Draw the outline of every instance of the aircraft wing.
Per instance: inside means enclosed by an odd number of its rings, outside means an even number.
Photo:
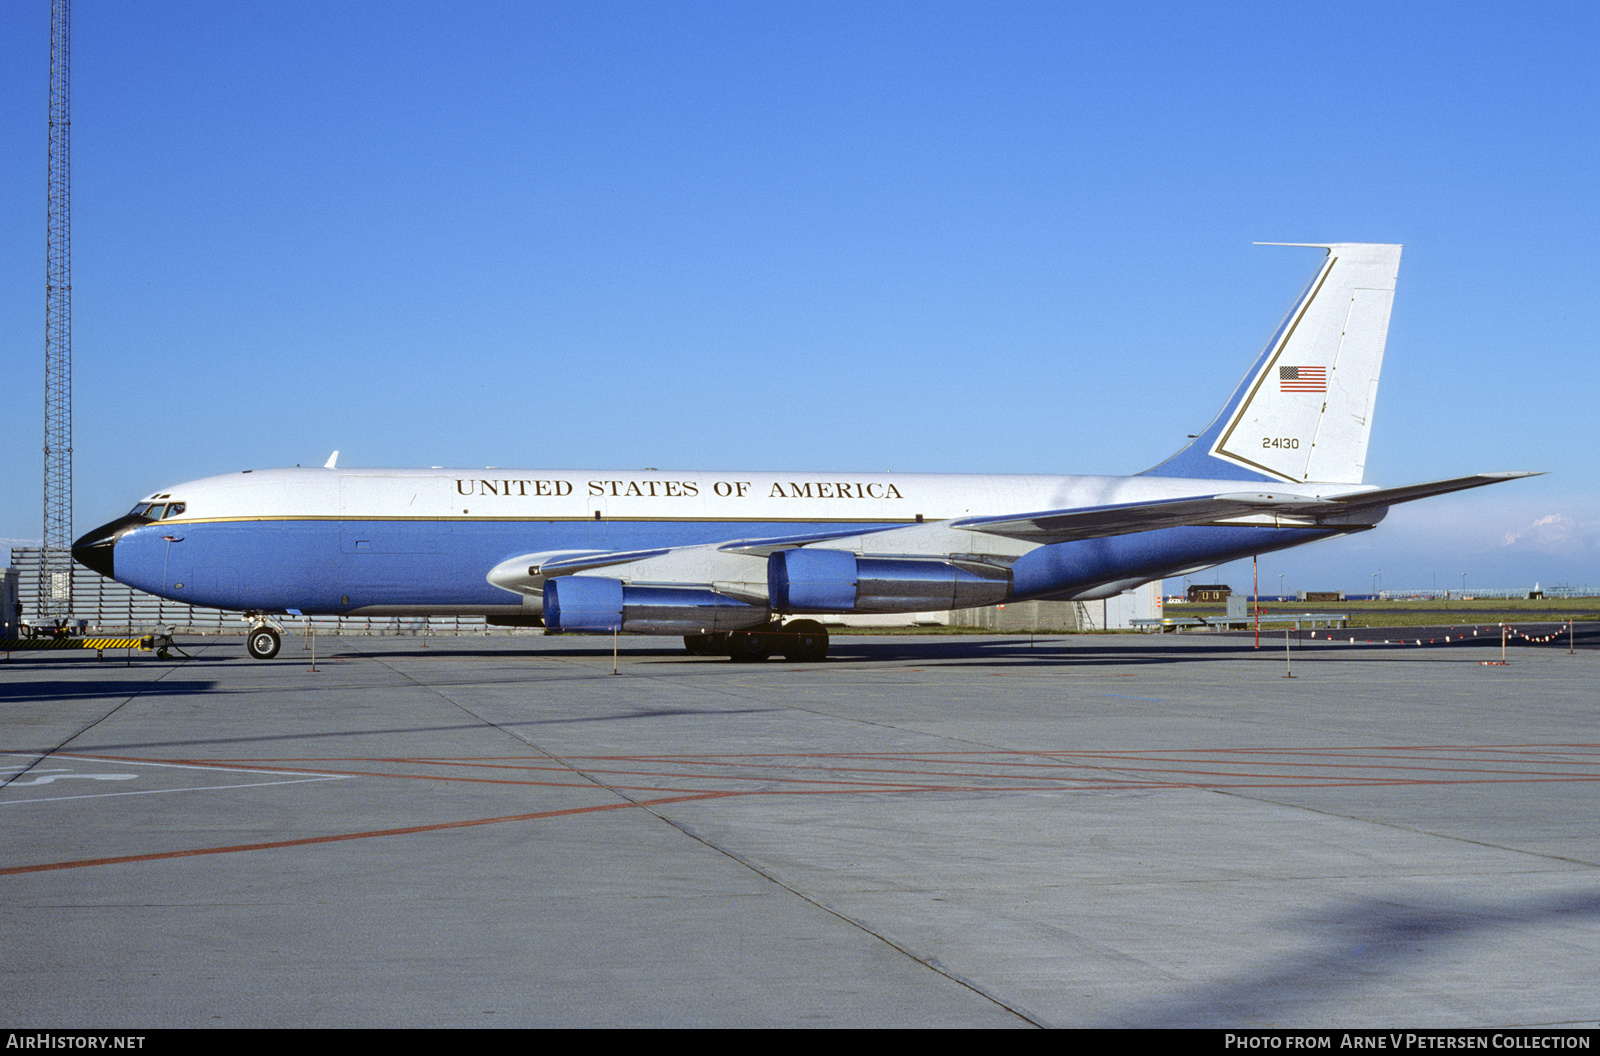
[[[959,519],[948,523],[950,527],[963,528],[1042,544],[1119,535],[1170,527],[1211,524],[1223,520],[1261,514],[1275,515],[1283,525],[1314,525],[1322,519],[1361,512],[1432,496],[1537,474],[1526,472],[1501,472],[1476,475],[1414,485],[1329,496],[1309,496],[1267,492],[1240,492],[1022,514]]]
[[[554,551],[528,554],[502,561],[486,577],[493,586],[528,597],[537,595],[545,627],[556,632],[682,634],[691,638],[764,626],[779,613],[904,612],[984,606],[1018,595],[1015,568],[1004,559],[1043,544],[1110,537],[1174,527],[1220,524],[1359,530],[1376,522],[1373,512],[1393,504],[1530,475],[1522,473],[1496,473],[1383,489],[1306,494],[1283,491],[1238,491],[1014,515],[962,518],[864,530],[858,527],[828,532],[624,551]],[[1146,557],[1141,563],[1091,562],[1060,586],[1080,598],[1089,589],[1117,588],[1152,571]],[[1011,543],[974,546],[973,533],[1008,538]],[[1046,597],[1052,592],[1035,579],[1023,592]],[[1173,550],[1174,569],[1190,559]]]
[[[1265,491],[1241,491],[1099,506],[949,520],[869,529],[854,527],[826,532],[651,549],[618,551],[558,551],[524,555],[504,561],[489,572],[489,582],[516,593],[539,594],[548,580],[590,574],[636,582],[708,588],[736,598],[764,601],[768,588],[767,559],[782,551],[826,552],[824,559],[840,560],[827,545],[832,540],[851,540],[844,553],[863,547],[863,536],[882,535],[884,554],[938,556],[940,545],[950,545],[943,534],[955,529],[1004,537],[1035,545],[1114,536],[1174,527],[1216,524],[1267,524],[1281,527],[1366,526],[1360,514],[1400,503],[1536,474],[1509,472],[1483,474],[1393,488],[1318,495]]]

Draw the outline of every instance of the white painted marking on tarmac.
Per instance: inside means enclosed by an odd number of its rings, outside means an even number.
[[[106,774],[77,774],[68,772],[57,774],[47,774],[35,777],[31,780],[11,782],[9,787],[28,787],[49,784],[62,779],[80,779],[104,781],[116,781],[136,779],[138,775],[134,773]]]
[[[344,780],[356,776],[347,774],[299,773],[287,776],[283,771],[197,764],[181,764],[141,760],[124,762],[54,753],[49,758],[93,762],[102,766],[111,763],[132,767],[194,770],[233,774],[257,774],[278,776],[279,780],[243,783],[221,782],[209,785],[116,792],[101,792],[64,796],[20,798],[0,801],[0,806],[119,796],[158,794],[277,786],[320,781]],[[60,777],[81,777],[102,780],[130,780],[140,776],[138,772],[119,774],[79,774],[70,772],[70,767],[31,771],[42,776],[33,781],[12,781],[5,787],[14,788],[48,784]],[[23,771],[25,766],[0,765],[0,770]],[[20,753],[0,753],[14,757],[39,758],[39,756]]]

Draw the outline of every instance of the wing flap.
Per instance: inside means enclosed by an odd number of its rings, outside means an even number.
[[[599,568],[627,564],[667,554],[671,548],[659,548],[650,550],[628,551],[606,551],[559,557],[542,563],[536,572],[530,567],[530,573],[547,577],[571,575]]]
[[[854,527],[844,530],[780,537],[737,540],[714,545],[721,552],[760,557],[766,557],[777,551],[843,538],[850,538],[883,532],[900,530],[910,525],[895,525],[890,527],[876,527],[870,528]]]

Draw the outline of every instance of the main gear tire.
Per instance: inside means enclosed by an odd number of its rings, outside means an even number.
[[[690,635],[684,637],[685,648],[691,655],[700,656],[712,656],[727,655],[726,633],[715,632],[710,634]]]
[[[826,655],[829,644],[829,637],[820,623],[810,620],[798,620],[785,624],[777,635],[783,655],[791,661],[804,662],[821,661]]]
[[[728,634],[727,651],[734,662],[752,662],[765,660],[773,651],[772,635],[762,631],[742,631]]]

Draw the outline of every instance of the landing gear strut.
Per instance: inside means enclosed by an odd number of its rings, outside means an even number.
[[[791,661],[805,662],[822,660],[827,653],[829,638],[821,624],[812,620],[797,620],[788,623],[744,631],[685,636],[685,649],[692,655],[702,656],[725,655],[737,662],[752,662],[764,660],[774,653],[780,653]]]

